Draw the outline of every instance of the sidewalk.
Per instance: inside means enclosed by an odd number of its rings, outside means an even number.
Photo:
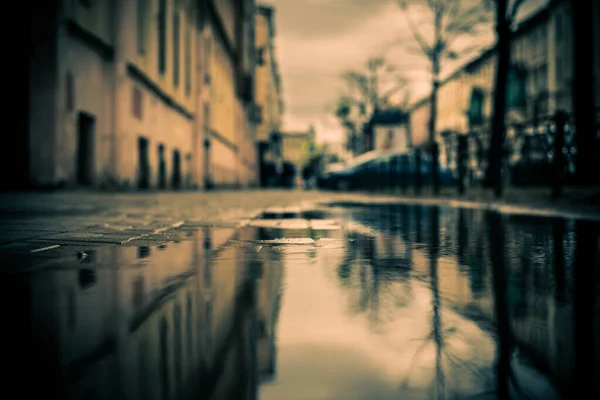
[[[438,196],[433,195],[431,188],[423,188],[421,194],[417,196],[412,188],[403,193],[399,191],[384,193],[356,194],[354,199],[342,201],[348,205],[353,204],[360,205],[378,203],[414,203],[445,206],[491,209],[507,213],[516,213],[600,220],[600,188],[566,188],[559,198],[553,200],[549,187],[537,187],[535,188],[507,188],[501,199],[496,199],[492,190],[476,188],[468,190],[462,196],[458,194],[456,188],[443,188]]]
[[[98,246],[114,245],[137,246],[155,246],[183,239],[193,230],[207,226],[229,228],[234,228],[244,224],[270,207],[285,207],[308,201],[317,201],[336,198],[335,195],[317,192],[287,191],[265,191],[173,192],[143,193],[62,192],[46,193],[13,193],[0,195],[0,272],[20,271],[43,266],[60,257],[82,254]]]
[[[193,192],[126,193],[74,192],[0,194],[0,271],[9,271],[21,266],[36,267],[59,257],[74,255],[102,245],[153,246],[184,239],[192,230],[204,227],[236,228],[245,224],[268,209],[316,204],[342,204],[360,206],[379,204],[409,203],[489,209],[496,209],[506,213],[521,213],[595,219],[600,220],[600,190],[568,191],[557,201],[550,199],[548,189],[509,190],[502,201],[495,200],[491,192],[473,191],[462,197],[455,195],[453,191],[445,190],[440,197],[434,197],[425,189],[421,196],[393,194],[337,193],[313,191],[289,190]]]

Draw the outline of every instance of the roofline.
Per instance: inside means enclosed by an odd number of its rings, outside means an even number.
[[[563,3],[567,3],[567,0],[550,0],[549,3],[537,10],[518,24],[512,35],[514,38],[518,37],[536,26],[540,22],[548,21],[549,19],[551,9]],[[462,73],[469,72],[468,70],[474,67],[479,63],[486,61],[487,59],[495,54],[497,47],[497,42],[494,45],[483,50],[479,55],[468,61],[459,67],[446,78],[440,82],[440,87],[454,79]],[[426,103],[430,99],[431,95],[429,94],[412,104],[406,109],[409,113]]]

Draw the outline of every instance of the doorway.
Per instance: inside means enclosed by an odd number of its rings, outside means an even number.
[[[150,174],[149,151],[149,140],[145,138],[141,137],[138,140],[138,187],[141,189],[148,189],[150,185]]]
[[[180,189],[181,187],[182,174],[181,169],[181,155],[179,151],[180,150],[174,150],[173,153],[173,166],[172,183],[172,187],[175,189]]]
[[[94,167],[94,141],[95,119],[92,115],[85,113],[79,113],[77,125],[77,185],[89,186],[93,184]]]
[[[158,158],[159,162],[158,171],[158,185],[160,189],[165,189],[166,187],[166,166],[164,146],[165,145],[161,144],[158,147]]]

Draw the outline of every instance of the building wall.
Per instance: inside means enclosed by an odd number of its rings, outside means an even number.
[[[439,140],[442,132],[447,131],[459,132],[463,133],[467,131],[467,118],[466,114],[470,98],[470,88],[468,84],[468,79],[462,72],[458,72],[440,86],[438,93],[438,119],[436,125],[436,135]]]
[[[164,71],[160,67],[159,40],[152,40],[159,33],[160,9],[160,0],[145,0],[147,9],[138,8],[138,2],[128,1],[122,8],[123,17],[119,21],[126,25],[122,28],[125,33],[119,37],[123,49],[122,58],[126,68],[117,68],[118,78],[118,88],[116,101],[118,105],[117,128],[118,181],[125,186],[136,185],[140,172],[138,141],[141,137],[149,140],[150,182],[151,187],[158,187],[158,146],[163,144],[167,187],[173,186],[174,152],[178,151],[180,155],[180,176],[182,187],[191,187],[195,154],[193,135],[194,131],[193,112],[195,107],[193,91],[195,75],[194,68],[194,36],[197,28],[195,22],[196,11],[181,1],[166,0]],[[141,93],[141,110],[136,116],[134,101],[136,89]],[[132,66],[139,70],[146,80],[130,72]],[[176,19],[179,20],[179,39],[176,38]],[[167,97],[174,103],[175,107],[168,104]],[[138,28],[134,34],[131,27]],[[177,39],[179,51],[175,50]]]
[[[301,133],[282,133],[282,144],[283,160],[291,162],[296,166],[297,170],[302,167],[304,152],[309,143],[310,139],[309,134]]]
[[[476,61],[476,63],[471,66],[466,68],[466,72],[468,76],[466,83],[471,87],[467,91],[468,100],[470,103],[471,94],[471,90],[475,88],[480,89],[484,95],[484,103],[483,112],[485,120],[489,120],[492,114],[494,86],[496,69],[496,58],[491,54],[486,54]]]
[[[56,158],[54,179],[59,182],[75,183],[77,178],[78,134],[78,120],[84,114],[94,118],[95,124],[93,134],[93,153],[92,157],[93,173],[96,181],[100,181],[110,175],[113,165],[111,165],[112,135],[112,123],[113,111],[111,103],[114,91],[113,69],[110,63],[78,38],[67,34],[65,46],[61,48],[62,56],[58,79],[60,96],[58,103],[59,127],[55,144]],[[72,95],[72,100],[68,100],[70,91]]]
[[[269,130],[268,95],[270,84],[269,82],[270,78],[269,69],[267,68],[269,32],[268,31],[268,19],[263,13],[257,13],[256,18],[256,46],[259,52],[262,52],[263,65],[257,65],[256,70],[256,102],[261,107],[262,113],[262,121],[257,127],[257,140],[261,141],[265,141],[269,139]]]
[[[418,105],[414,106],[410,112],[409,123],[411,139],[413,146],[417,148],[426,144],[428,140],[428,123],[430,112],[430,101],[421,101]]]
[[[201,14],[198,2],[190,0],[136,0],[82,3],[78,1],[56,0],[33,10],[30,97],[28,152],[30,160],[30,179],[35,185],[78,185],[78,122],[82,114],[93,121],[92,143],[85,159],[90,161],[91,186],[113,185],[136,188],[143,171],[138,143],[142,139],[147,140],[148,178],[149,188],[157,187],[159,182],[158,145],[164,146],[166,180],[169,187],[174,167],[173,151],[180,153],[181,187],[203,187],[206,175],[211,176],[214,168],[219,182],[224,185],[248,185],[258,174],[255,126],[251,120],[256,86],[252,84],[254,72],[254,33],[251,42],[240,40],[240,33],[255,30],[254,2],[250,0],[240,3],[230,0],[214,0],[212,18]],[[266,100],[268,91],[279,86],[268,83],[262,86]],[[212,141],[207,153],[204,146],[205,137]],[[269,80],[273,71],[265,68]],[[164,47],[159,37],[164,31]]]
[[[405,125],[379,125],[374,127],[375,141],[375,150],[386,150],[405,151],[408,149],[407,134],[407,130]]]
[[[237,154],[238,134],[236,120],[235,67],[230,56],[227,51],[222,36],[221,38],[213,28],[212,35],[212,50],[210,61],[210,110],[209,125],[211,134],[210,163],[210,169],[214,172],[213,177],[214,183],[220,185],[231,185],[235,184],[237,173],[236,167],[237,161]]]
[[[534,117],[534,109],[537,100],[538,113],[538,117],[545,116],[548,114],[548,102],[545,97],[548,93],[548,23],[547,18],[543,18],[532,27],[520,33],[513,39],[512,46],[512,64],[524,67],[527,72],[526,85],[527,104],[522,108],[512,110],[509,114],[508,123],[513,121],[518,122],[520,118],[523,121],[532,121]]]
[[[573,36],[571,24],[571,12],[570,3],[565,1],[557,4],[552,10],[549,20],[548,38],[550,45],[548,51],[549,64],[548,73],[549,82],[548,83],[550,94],[549,107],[551,111],[562,110],[569,112],[573,110],[573,100],[571,94],[571,86],[573,70],[572,55],[573,51],[572,44]]]

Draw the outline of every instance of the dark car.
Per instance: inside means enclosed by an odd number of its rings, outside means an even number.
[[[347,166],[326,173],[319,181],[319,187],[326,189],[343,191],[352,190],[374,190],[407,187],[414,184],[416,173],[416,160],[413,152],[391,152],[371,151],[356,158]],[[431,158],[427,156],[421,156],[421,178],[424,185],[431,183],[431,171],[432,165]],[[455,183],[452,171],[446,168],[440,168],[441,185],[451,185]]]
[[[515,144],[516,150],[510,160],[511,183],[516,186],[535,185],[547,185],[551,183],[554,174],[552,161],[549,156],[550,144],[547,140],[547,136],[540,134],[534,135],[525,135],[518,140]]]

